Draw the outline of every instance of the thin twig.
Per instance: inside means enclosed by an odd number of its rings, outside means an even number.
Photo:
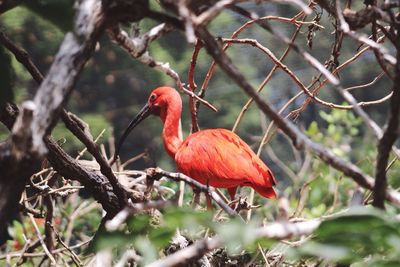
[[[190,261],[198,259],[208,252],[217,248],[223,246],[223,241],[220,237],[216,236],[212,238],[208,238],[196,241],[195,243],[175,253],[170,255],[163,259],[153,262],[146,267],[166,267],[180,265],[184,264]],[[259,238],[265,238],[278,240],[287,239],[293,237],[311,234],[315,229],[317,229],[321,222],[320,220],[312,220],[303,222],[293,223],[284,222],[280,223],[272,223],[255,230],[255,235]]]
[[[189,90],[193,92],[194,92],[197,86],[194,79],[194,73],[197,61],[197,58],[200,51],[203,46],[204,45],[200,42],[202,41],[197,40],[192,56],[190,64],[190,66],[188,74]],[[190,97],[189,101],[192,125],[191,130],[192,133],[199,131],[199,128],[197,114],[198,111],[195,99],[192,97]]]
[[[17,257],[21,257],[22,251],[16,251],[18,252],[9,253],[5,255],[0,255],[0,260],[2,260],[8,257],[13,258]],[[41,257],[46,256],[46,253],[44,252],[38,252],[36,253],[24,253],[23,257]],[[74,249],[79,248],[83,246],[89,244],[87,243],[91,242],[91,239],[88,240],[83,242],[72,246],[69,246],[70,249]],[[60,248],[52,251],[53,256],[54,255],[67,250],[65,249],[67,248]]]
[[[48,248],[43,238],[32,214],[28,214],[28,215],[35,230],[38,238],[42,246],[45,253],[50,260],[52,265],[57,266],[59,266],[58,265],[55,260],[53,256],[48,249]]]
[[[55,230],[53,225],[51,224],[49,224],[50,227],[54,233],[56,235],[57,239],[60,243],[70,254],[72,259],[77,266],[83,266],[83,264],[82,262],[73,250],[65,243],[64,242],[60,236]]]
[[[336,155],[331,151],[319,144],[312,141],[287,119],[283,118],[263,99],[260,96],[251,85],[247,82],[245,78],[232,63],[232,62],[222,50],[219,47],[214,38],[204,27],[198,30],[199,35],[203,41],[208,52],[212,55],[223,71],[251,97],[254,99],[260,109],[273,120],[274,120],[277,125],[292,141],[295,147],[300,150],[306,149],[312,151],[322,159],[326,163],[350,177],[360,185],[368,189],[372,189],[374,184],[373,178],[362,172],[358,167],[351,163],[344,160]],[[400,206],[400,194],[392,190],[387,190],[386,199],[390,201],[397,206]]]
[[[233,216],[237,216],[237,213],[231,209],[227,203],[223,201],[214,188],[210,186],[205,185],[181,173],[174,173],[165,171],[160,168],[151,168],[146,170],[147,175],[148,179],[153,179],[157,180],[163,176],[172,179],[176,181],[183,181],[188,184],[194,187],[200,191],[205,193],[213,199],[228,215]]]
[[[182,91],[190,96],[195,98],[203,104],[215,112],[218,110],[207,101],[199,97],[192,92],[185,88],[182,83],[178,74],[170,67],[168,63],[163,63],[155,61],[149,54],[146,49],[148,44],[143,40],[141,38],[139,44],[136,43],[128,37],[127,33],[123,31],[117,27],[115,27],[108,30],[110,37],[124,49],[134,58],[138,59],[142,63],[162,72],[174,79],[177,85],[178,89]],[[134,40],[137,42],[139,40]]]

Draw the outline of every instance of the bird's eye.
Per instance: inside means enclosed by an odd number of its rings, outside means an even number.
[[[154,94],[153,93],[150,97],[150,100],[153,102],[156,98],[157,96]]]

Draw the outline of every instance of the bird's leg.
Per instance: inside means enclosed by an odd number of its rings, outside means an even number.
[[[234,199],[235,201],[235,198],[237,187],[232,187],[227,189],[230,197],[232,202]]]
[[[192,187],[193,193],[192,203],[192,207],[195,208],[199,206],[200,198],[200,190],[194,187]]]
[[[234,203],[235,198],[237,187],[232,187],[227,189],[230,197],[231,198],[231,202],[233,202],[231,205],[230,203],[230,206],[233,210],[235,207],[235,201]]]
[[[208,179],[206,185],[208,190],[207,190],[208,192],[204,195],[206,195],[206,198],[207,210],[213,210],[212,200],[210,195],[209,194],[210,191],[209,190],[209,182]]]
[[[207,210],[213,210],[212,199],[207,193],[206,196],[206,200],[207,206]]]

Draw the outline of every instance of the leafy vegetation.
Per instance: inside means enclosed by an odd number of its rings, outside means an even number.
[[[266,264],[273,266],[400,266],[400,229],[397,206],[387,203],[385,211],[371,208],[372,192],[363,188],[310,151],[299,152],[281,131],[273,128],[270,140],[265,144],[260,143],[271,121],[253,104],[241,119],[237,132],[256,152],[260,148],[260,156],[272,169],[278,181],[278,200],[267,200],[256,194],[253,202],[249,187],[239,189],[239,200],[253,206],[250,210],[237,208],[239,215],[234,218],[229,217],[217,206],[207,211],[203,204],[199,207],[192,207],[192,191],[186,186],[180,206],[165,205],[158,209],[142,210],[129,216],[118,228],[110,231],[102,221],[101,206],[91,198],[91,192],[78,183],[55,174],[47,161],[43,162],[43,172],[33,176],[21,201],[26,202],[34,209],[35,219],[23,215],[9,227],[10,240],[1,247],[0,264],[13,264],[25,266],[39,266],[46,256],[37,238],[38,234],[47,236],[45,218],[49,208],[44,204],[46,195],[54,196],[53,236],[59,236],[55,249],[62,250],[58,260],[68,266],[90,264],[102,251],[111,252],[113,263],[118,263],[128,250],[135,253],[129,266],[144,266],[199,241],[219,238],[222,249],[213,249],[202,254],[216,266],[260,266]],[[115,142],[146,100],[151,89],[163,84],[174,86],[174,81],[167,76],[134,60],[105,36],[99,42],[97,50],[86,66],[66,107],[88,124],[92,135],[102,147],[102,154],[111,158]],[[339,109],[312,103],[305,107],[305,97],[301,95],[281,113],[290,118],[290,111],[306,107],[294,122],[312,140],[333,152],[339,158],[354,164],[364,173],[373,178],[376,170],[378,140],[362,118],[350,109]],[[71,1],[48,1],[26,1],[0,16],[0,28],[20,46],[24,48],[41,71],[47,73],[65,33],[71,28],[73,14]],[[158,166],[166,170],[175,171],[174,163],[165,152],[160,135],[161,125],[157,118],[143,123],[128,139],[121,154],[122,162],[139,154],[139,158],[115,173],[127,181],[131,192],[141,192],[146,198],[165,201],[177,198],[180,192],[180,184],[166,179],[156,182],[155,191],[148,193],[143,173],[130,171]],[[211,78],[205,98],[220,110],[216,114],[201,105],[199,111],[200,128],[232,128],[248,98],[221,70],[217,69]],[[310,23],[303,25],[295,42],[333,71],[336,67],[332,62],[332,43],[336,42],[334,19],[315,6],[313,14],[303,18]],[[0,106],[9,101],[20,103],[35,96],[37,85],[26,70],[4,47],[0,45]],[[186,81],[193,50],[187,43],[184,32],[175,31],[150,44],[148,53],[159,61],[166,62]],[[264,54],[250,46],[234,45],[227,50],[234,62],[255,88],[261,83],[275,64]],[[344,87],[367,84],[381,72],[372,50],[355,58],[356,66],[349,66],[337,75]],[[300,91],[291,77],[279,69],[272,76],[271,80],[260,94],[278,110]],[[60,121],[51,134],[69,155],[85,159],[82,164],[98,172],[100,168],[82,144]],[[259,236],[259,229],[275,222],[285,224],[310,221],[321,222],[314,232],[282,238]],[[228,9],[209,24],[209,30],[216,36],[227,38],[247,21]],[[305,84],[315,81],[318,85],[324,81],[309,64],[292,51],[282,61]],[[270,49],[278,57],[285,51],[282,42],[264,29],[253,25],[239,36],[253,38]],[[390,78],[384,76],[373,85],[376,90],[370,89],[357,90],[354,96],[363,101],[379,99],[388,94],[391,83]],[[275,3],[261,6],[250,4],[259,14],[290,18],[299,11],[294,6]],[[389,107],[386,101],[364,108],[368,115],[383,128]],[[195,80],[200,88],[212,61],[203,48],[200,53],[196,67]],[[394,190],[400,186],[400,162],[391,154],[387,171],[388,183]],[[359,51],[359,44],[346,39],[337,59],[342,64]],[[315,95],[328,102],[346,105],[329,84]],[[188,98],[182,94],[184,103],[182,122],[184,137],[190,134],[190,118]],[[286,37],[294,34],[297,24],[278,21],[270,24]],[[142,34],[157,24],[152,20],[145,19],[137,23]],[[0,140],[7,140],[10,132],[0,124]],[[151,1],[152,8],[162,10],[157,1]],[[21,256],[20,251],[27,254],[26,259]],[[65,188],[58,193],[57,188]]]

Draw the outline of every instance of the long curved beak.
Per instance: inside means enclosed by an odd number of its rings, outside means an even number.
[[[140,111],[136,116],[130,123],[129,125],[124,132],[118,143],[113,159],[110,164],[111,165],[116,161],[119,155],[120,150],[122,146],[122,145],[126,138],[133,129],[151,114],[151,112],[150,108],[148,104],[146,104]]]

